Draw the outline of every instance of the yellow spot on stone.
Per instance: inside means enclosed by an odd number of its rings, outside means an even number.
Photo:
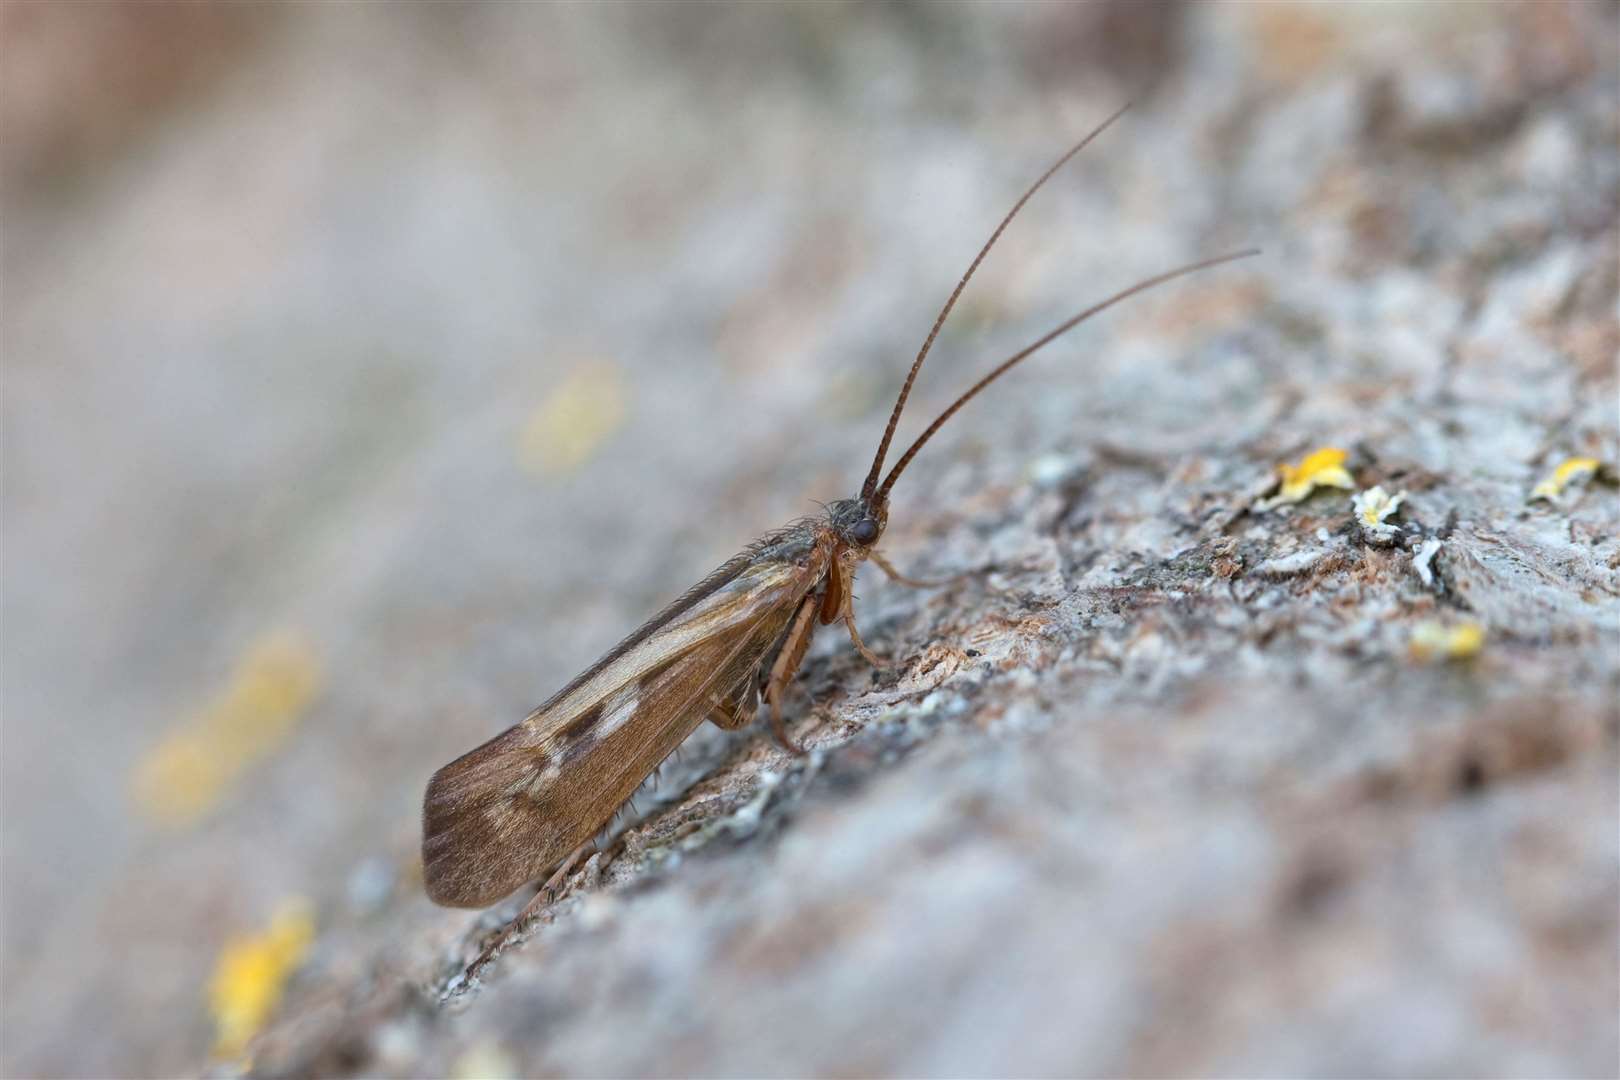
[[[1598,473],[1603,464],[1598,459],[1591,457],[1571,457],[1562,462],[1550,475],[1535,486],[1529,500],[1555,501],[1570,486],[1586,482]]]
[[[1476,656],[1483,648],[1486,638],[1485,628],[1478,623],[1466,621],[1450,625],[1431,620],[1419,624],[1413,629],[1409,642],[1410,651],[1414,659],[1424,662],[1443,660],[1464,660]]]
[[[287,981],[301,965],[315,936],[314,916],[306,900],[296,899],[285,902],[263,932],[231,938],[221,950],[208,991],[209,1008],[216,1027],[215,1054],[225,1060],[243,1060],[248,1046],[274,1012],[281,999]]]
[[[182,827],[195,823],[221,803],[242,771],[279,748],[290,737],[319,686],[320,676],[313,650],[300,635],[284,632],[262,636],[246,651],[226,687],[214,699],[174,729],[136,764],[132,780],[134,799],[144,818],[163,827]]]
[[[477,1043],[462,1052],[454,1061],[451,1068],[451,1077],[455,1080],[509,1080],[520,1075],[516,1064],[508,1053],[498,1044],[486,1041]]]
[[[1324,446],[1305,456],[1297,465],[1281,464],[1277,467],[1279,482],[1277,493],[1256,503],[1255,508],[1261,511],[1269,510],[1277,506],[1301,502],[1319,487],[1331,487],[1353,491],[1355,484],[1354,479],[1343,465],[1348,456],[1345,450]]]
[[[533,412],[520,435],[518,453],[520,465],[529,472],[549,476],[565,475],[579,469],[625,422],[627,390],[624,378],[617,366],[606,362],[592,362],[580,365],[562,379]]]

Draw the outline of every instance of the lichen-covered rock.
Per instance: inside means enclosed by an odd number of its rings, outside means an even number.
[[[1615,493],[1620,47],[1612,4],[1456,6],[1162,5],[716,9],[711,20],[656,8],[304,9],[144,156],[79,191],[68,216],[30,185],[11,196],[28,224],[4,259],[55,286],[11,292],[7,331],[6,1073],[169,1073],[202,1067],[214,1042],[203,997],[221,945],[268,922],[288,894],[310,898],[317,930],[280,996],[250,1055],[208,1067],[270,1075],[1610,1075],[1619,1056],[1620,501]],[[908,432],[997,358],[1140,274],[1251,242],[1265,257],[1168,287],[1079,330],[963,412],[898,485],[885,547],[904,571],[952,582],[912,591],[865,571],[856,604],[864,638],[892,663],[874,673],[839,632],[821,634],[787,707],[802,759],[757,730],[696,733],[537,920],[469,980],[462,972],[527,895],[481,915],[435,909],[420,894],[415,808],[430,771],[509,723],[751,534],[855,487],[909,353],[983,233],[1042,165],[1130,87],[1151,87],[1133,112],[1028,206],[962,299],[915,396]],[[186,824],[123,825],[129,760],[219,730],[249,747]],[[297,627],[320,681],[298,704],[233,659],[272,626]],[[1279,472],[1327,448],[1351,481],[1280,500]],[[1604,465],[1547,499],[1530,494],[1569,459]],[[73,740],[122,748],[65,758],[45,719],[74,716]],[[18,816],[51,792],[88,793],[65,817]],[[196,178],[241,169],[217,205]],[[122,346],[164,360],[121,367]],[[127,700],[124,730],[99,715]]]

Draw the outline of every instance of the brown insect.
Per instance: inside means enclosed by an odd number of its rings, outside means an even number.
[[[869,557],[895,579],[912,585],[874,549],[886,527],[890,489],[918,452],[951,416],[1013,366],[1091,316],[1143,290],[1194,271],[1257,253],[1252,249],[1204,260],[1144,280],[1068,319],[994,368],[952,403],[908,448],[880,482],[884,460],[909,393],[941,326],[975,270],[1024,203],[1062,166],[1125,112],[1121,108],[1062,156],[1019,198],[971,263],[937,317],[905,379],[860,494],[834,503],[821,516],[800,520],[767,535],[713,572],[630,635],[521,722],[437,771],[428,785],[424,808],[423,856],[426,890],[436,904],[485,908],[556,867],[552,883],[559,882],[637,788],[705,719],[732,730],[751,723],[763,697],[777,739],[798,754],[780,719],[782,693],[799,668],[816,627],[842,621],[856,649],[873,665],[883,666],[862,641],[854,620],[850,593],[857,568]]]

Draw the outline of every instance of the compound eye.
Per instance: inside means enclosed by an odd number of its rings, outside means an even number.
[[[863,545],[870,544],[877,539],[879,532],[879,526],[874,519],[869,517],[859,520],[850,530],[850,538],[856,542]]]

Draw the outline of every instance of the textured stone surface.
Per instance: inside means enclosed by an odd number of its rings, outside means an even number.
[[[212,1038],[203,993],[220,946],[296,895],[313,901],[319,936],[253,1055],[263,1074],[1612,1075],[1618,1064],[1620,501],[1603,481],[1533,505],[1530,488],[1572,454],[1616,462],[1620,58],[1613,4],[1526,5],[1139,5],[728,9],[318,8],[185,23],[160,38],[78,7],[11,21],[63,56],[130,56],[122,67],[9,65],[5,193],[5,1074],[168,1074],[205,1067]],[[420,894],[416,810],[430,771],[505,726],[750,536],[856,487],[914,343],[989,225],[1045,162],[1131,92],[1141,104],[1032,203],[966,295],[925,374],[905,436],[985,366],[1097,297],[1174,263],[1254,242],[1265,257],[1172,286],[1082,328],[963,413],[898,486],[886,549],[908,572],[966,577],[920,593],[865,573],[858,606],[865,638],[895,665],[875,675],[836,632],[820,635],[789,708],[810,756],[792,760],[761,731],[699,731],[535,927],[468,988],[455,975],[524,896],[483,915],[433,909]],[[131,771],[216,693],[251,642],[284,629],[308,645],[321,687],[295,730],[236,774],[213,810],[181,829],[144,823],[131,808]],[[1265,514],[1248,511],[1278,463],[1342,445],[1358,486],[1407,491],[1398,544],[1367,545],[1340,490]],[[1469,661],[1416,663],[1409,639],[1426,621],[1484,626],[1485,648]],[[236,63],[174,74],[161,57],[188,25]]]

